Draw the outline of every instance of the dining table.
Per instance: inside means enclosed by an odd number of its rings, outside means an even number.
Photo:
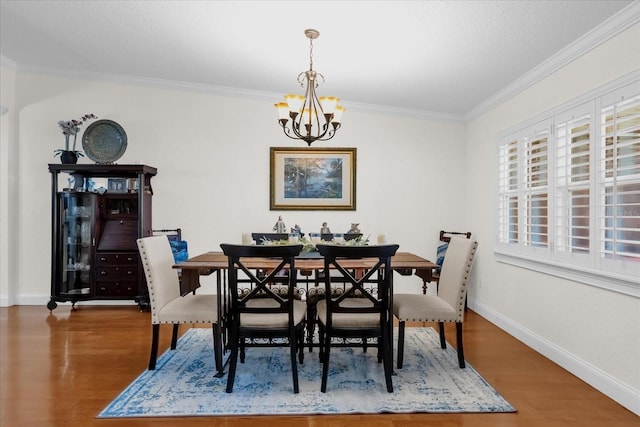
[[[181,270],[181,295],[194,291],[200,287],[200,277],[218,273],[218,284],[222,284],[220,274],[228,268],[228,259],[221,251],[210,251],[195,256],[174,265],[173,267]],[[431,282],[433,269],[440,267],[435,263],[411,252],[398,252],[392,258],[391,264],[394,271],[404,276],[415,275],[422,279],[422,292],[426,293],[428,283]],[[324,269],[324,262],[323,257],[303,254],[295,260],[295,265],[302,275],[307,275],[311,272]],[[278,264],[278,260],[267,258],[255,258],[250,260],[245,264],[248,268],[269,270]],[[344,267],[363,271],[374,265],[375,259],[364,259],[349,260]]]
[[[226,271],[229,266],[227,256],[220,251],[210,251],[189,258],[185,261],[174,264],[173,268],[181,270],[180,289],[182,296],[195,291],[200,287],[200,277],[216,274],[217,278],[216,282],[218,299],[219,324],[224,324],[224,312],[223,307],[228,301],[226,282]],[[397,252],[392,258],[391,262],[392,268],[396,273],[405,276],[415,275],[422,280],[422,291],[426,294],[427,284],[432,280],[432,270],[440,267],[433,262],[411,252]],[[324,259],[315,252],[302,254],[295,259],[295,268],[300,272],[301,276],[309,278],[315,271],[314,287],[319,285],[317,272],[324,269]],[[265,258],[249,258],[242,262],[248,269],[264,270],[268,271],[278,265],[279,259]],[[361,259],[345,260],[341,263],[345,268],[363,272],[375,265],[377,258],[362,258]],[[389,321],[393,322],[392,307],[392,291],[390,303]],[[390,333],[393,334],[393,328],[389,327]],[[309,282],[307,281],[306,285],[308,292]],[[389,342],[393,343],[392,335]],[[226,333],[225,335],[225,349],[226,347]]]

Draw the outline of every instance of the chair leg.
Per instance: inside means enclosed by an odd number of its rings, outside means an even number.
[[[297,361],[296,359],[298,346],[297,345],[298,339],[297,335],[300,335],[294,330],[290,332],[289,340],[290,348],[290,355],[292,375],[293,383],[293,387],[294,393],[299,393],[299,388],[297,366]]]
[[[179,324],[175,323],[176,324],[173,324],[172,334],[171,345],[171,350],[175,350],[177,346],[177,341],[179,328]]]
[[[398,339],[397,368],[400,369],[403,367],[404,343],[405,327],[405,321],[399,321],[398,326]]]
[[[219,378],[224,375],[224,369],[222,353],[222,333],[220,325],[217,323],[213,323],[212,326],[213,335],[214,357],[215,361],[216,371],[215,377]]]
[[[456,322],[457,347],[457,350],[459,365],[460,368],[465,368],[466,364],[465,363],[463,345],[463,333],[462,329],[463,323],[459,322]]]
[[[222,316],[221,323],[222,338],[223,354],[226,353],[229,349],[229,333],[228,333],[230,326],[227,315],[223,314]]]
[[[148,370],[155,370],[157,355],[158,348],[159,330],[160,324],[152,324],[152,336],[151,351]]]
[[[305,334],[305,330],[304,326],[301,326],[296,332],[296,334],[298,342],[298,359],[300,364],[304,364],[304,352]]]
[[[307,303],[307,322],[306,326],[307,332],[307,341],[309,348],[309,352],[313,352],[313,341],[315,329],[316,319],[316,302],[312,303]]]
[[[440,344],[442,349],[446,349],[446,345],[445,332],[444,322],[438,322],[439,328]]]
[[[226,390],[227,393],[232,393],[235,378],[235,374],[237,365],[239,342],[239,340],[236,332],[232,331],[230,333],[230,348],[231,350],[229,358],[229,367],[227,383]]]
[[[325,333],[323,328],[321,324],[319,324],[319,359],[320,363],[324,363],[324,341]]]
[[[323,348],[323,368],[321,384],[321,392],[325,393],[327,386],[328,374],[330,354],[330,349],[331,339],[328,333],[325,336],[325,341],[320,343]]]
[[[381,336],[383,351],[383,359],[384,357],[383,365],[387,390],[389,393],[393,393],[393,389],[392,376],[393,370],[392,366],[393,362],[392,348],[391,344],[389,340],[390,336],[388,329],[388,327],[383,327]]]

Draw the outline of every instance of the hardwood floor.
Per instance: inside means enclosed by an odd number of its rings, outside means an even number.
[[[43,306],[17,306],[0,309],[0,426],[153,426],[198,425],[236,427],[266,425],[270,427],[317,426],[341,427],[456,426],[598,426],[619,427],[640,425],[638,417],[580,380],[508,335],[470,310],[465,323],[465,354],[467,361],[489,381],[519,412],[512,414],[407,414],[265,417],[227,417],[96,419],[96,415],[147,367],[150,341],[150,314],[131,306],[82,306],[72,311],[69,304],[61,304],[52,314]],[[160,353],[169,346],[170,327],[162,326]],[[455,329],[447,328],[448,340],[455,343]],[[304,363],[313,363],[318,360],[309,356]]]

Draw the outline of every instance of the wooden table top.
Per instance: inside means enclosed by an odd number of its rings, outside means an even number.
[[[228,258],[221,252],[212,252],[214,251],[201,254],[191,258],[186,261],[174,265],[174,268],[187,269],[228,269]],[[406,252],[398,252],[392,259],[391,264],[394,269],[405,269],[428,270],[439,267],[435,263],[412,253]],[[312,270],[324,268],[324,262],[323,258],[296,258],[295,264],[297,269],[302,270]],[[261,268],[266,269],[278,265],[278,260],[267,258],[254,258],[247,259],[245,265],[249,268]],[[362,258],[364,259],[350,260],[343,265],[348,268],[370,268],[376,261],[371,258]]]

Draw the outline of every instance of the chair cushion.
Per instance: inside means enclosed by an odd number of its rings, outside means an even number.
[[[380,317],[378,313],[334,313],[332,315],[332,326],[335,328],[365,328],[378,327],[380,323]],[[343,307],[372,307],[373,304],[367,298],[346,298],[341,305]],[[318,320],[323,324],[326,324],[327,311],[326,300],[322,300],[317,303]]]
[[[210,294],[188,294],[183,297],[176,298],[170,301],[157,312],[158,323],[217,323],[218,319],[217,306],[218,295]]]
[[[288,328],[288,313],[242,313],[240,316],[240,327],[263,328]],[[306,318],[306,303],[296,299],[293,306],[294,310],[294,326],[299,324]],[[247,304],[248,307],[273,307],[278,305],[274,299],[260,298],[250,300]]]
[[[393,302],[393,314],[401,321],[453,322],[461,322],[462,318],[457,310],[442,299],[433,295],[409,294],[395,294]]]

